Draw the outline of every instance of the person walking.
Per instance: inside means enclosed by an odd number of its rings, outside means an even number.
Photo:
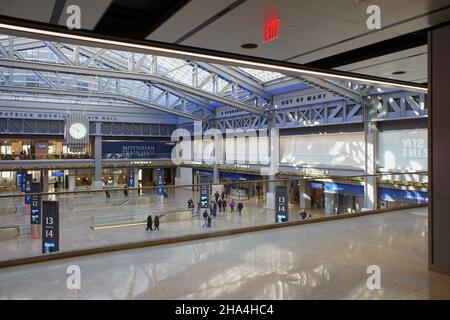
[[[207,210],[205,210],[202,216],[203,216],[204,223],[203,221],[203,223],[202,228],[207,227],[208,219],[209,216]]]
[[[125,184],[124,189],[124,196],[127,197],[128,197],[128,186],[129,185]]]
[[[223,211],[222,210],[222,205],[223,201],[220,197],[217,203],[217,204],[219,208],[219,212]]]
[[[159,224],[160,224],[159,220],[159,216],[157,215],[156,214],[154,221],[154,228],[155,232],[157,229],[159,232]]]
[[[222,201],[222,211],[225,212],[226,210],[226,201],[224,198]]]
[[[236,211],[234,210],[235,204],[234,200],[233,198],[230,202],[230,206],[229,204],[231,211],[231,213],[233,213]]]
[[[221,196],[222,200],[226,199],[225,198],[225,193],[226,192],[222,191]]]
[[[214,214],[212,215],[216,217],[217,215],[217,210],[218,206],[216,202],[214,202],[213,207],[213,212]]]
[[[187,203],[188,207],[188,209],[191,209],[193,206],[193,200],[191,199],[189,199]]]
[[[210,216],[208,216],[207,221],[207,227],[210,228],[211,228],[212,220]]]
[[[216,191],[214,195],[215,197],[215,202],[218,202],[220,195],[218,191]]]
[[[237,208],[239,216],[241,216],[243,208],[244,207],[242,202],[239,202],[237,206]]]
[[[57,192],[58,192],[59,186],[59,185],[58,181],[55,181],[54,184],[54,191]]]
[[[107,190],[106,189],[105,194],[106,198],[109,199],[111,197],[109,191]]]
[[[147,220],[147,226],[146,231],[150,230],[151,232],[153,229],[152,216],[150,215],[148,215]]]

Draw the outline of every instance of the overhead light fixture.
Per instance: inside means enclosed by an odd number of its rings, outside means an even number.
[[[47,37],[55,37],[55,39],[70,40],[83,44],[88,43],[95,48],[101,45],[111,46],[123,50],[127,51],[139,50],[139,52],[149,52],[149,54],[166,54],[190,60],[197,58],[208,62],[230,64],[250,68],[260,68],[264,70],[301,76],[311,76],[315,77],[339,79],[367,83],[374,85],[390,86],[407,90],[413,90],[427,93],[427,88],[420,85],[398,83],[387,80],[372,79],[368,76],[351,75],[343,74],[340,71],[335,73],[331,72],[313,70],[309,68],[305,70],[301,67],[286,66],[275,64],[268,62],[259,62],[202,53],[185,51],[178,49],[165,48],[152,45],[133,43],[123,41],[92,37],[92,36],[81,35],[19,26],[8,24],[0,23],[0,29],[16,32],[35,35],[39,35]]]
[[[241,48],[246,49],[254,49],[258,47],[258,45],[254,43],[244,43],[246,44],[242,44],[241,47]]]

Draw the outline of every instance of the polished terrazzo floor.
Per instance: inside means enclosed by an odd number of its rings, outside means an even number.
[[[227,237],[75,258],[12,268],[0,269],[0,299],[323,299],[450,299],[450,277],[427,271],[427,210],[422,208],[364,217],[325,222]],[[66,268],[74,263],[81,268],[81,290],[67,290],[66,285]],[[370,290],[365,286],[368,276],[366,272],[369,265],[378,265],[381,270],[381,290]]]
[[[186,220],[166,222],[162,219],[159,232],[146,232],[143,225],[100,230],[92,230],[91,226],[101,223],[112,223],[118,218],[129,221],[142,220],[149,214],[162,213],[172,211],[186,211],[188,199],[198,199],[198,194],[190,190],[180,188],[175,190],[168,190],[169,197],[165,199],[164,203],[159,203],[155,194],[150,192],[140,196],[133,192],[127,199],[121,191],[117,192],[111,192],[111,199],[105,199],[104,193],[59,195],[57,199],[60,203],[60,252],[125,243],[174,237],[183,235],[204,233],[237,228],[274,223],[274,211],[265,207],[265,201],[261,198],[254,197],[242,201],[245,205],[242,216],[231,214],[229,207],[226,212],[218,212],[217,217],[213,217],[212,228],[202,228],[203,220],[199,215]],[[41,255],[41,239],[36,239],[25,237],[16,239],[0,241],[0,261],[32,256]],[[20,213],[0,215],[0,226],[29,225],[30,216]],[[290,221],[300,219],[296,205],[291,205]],[[313,218],[322,216],[321,209],[317,210],[309,210]],[[0,206],[4,204],[5,199],[0,199]]]

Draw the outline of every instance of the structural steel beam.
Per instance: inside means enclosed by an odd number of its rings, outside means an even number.
[[[80,74],[94,76],[99,76],[108,78],[112,78],[147,81],[156,84],[161,84],[168,87],[222,103],[242,110],[260,115],[265,116],[264,111],[260,109],[253,107],[232,99],[227,98],[202,90],[158,76],[148,74],[124,71],[96,69],[78,66],[71,66],[47,63],[6,59],[0,59],[0,66],[22,69],[58,72],[72,74]]]
[[[350,89],[343,86],[338,85],[330,81],[323,79],[308,77],[301,77],[300,79],[306,83],[312,86],[326,91],[331,92],[349,100],[351,100],[359,104],[366,104],[362,94],[356,91]]]
[[[99,98],[107,98],[125,101],[148,108],[167,113],[190,119],[197,121],[207,121],[207,118],[201,117],[173,109],[166,108],[137,99],[123,95],[107,93],[89,92],[78,91],[62,90],[43,88],[37,88],[10,86],[0,86],[0,91],[17,92],[24,92],[44,94],[60,95],[73,96],[94,97]]]

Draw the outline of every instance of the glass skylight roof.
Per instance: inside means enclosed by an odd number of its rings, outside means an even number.
[[[283,74],[275,72],[261,70],[253,69],[248,68],[238,67],[238,69],[249,75],[259,81],[260,81],[264,83],[269,82],[273,80],[285,77]]]

